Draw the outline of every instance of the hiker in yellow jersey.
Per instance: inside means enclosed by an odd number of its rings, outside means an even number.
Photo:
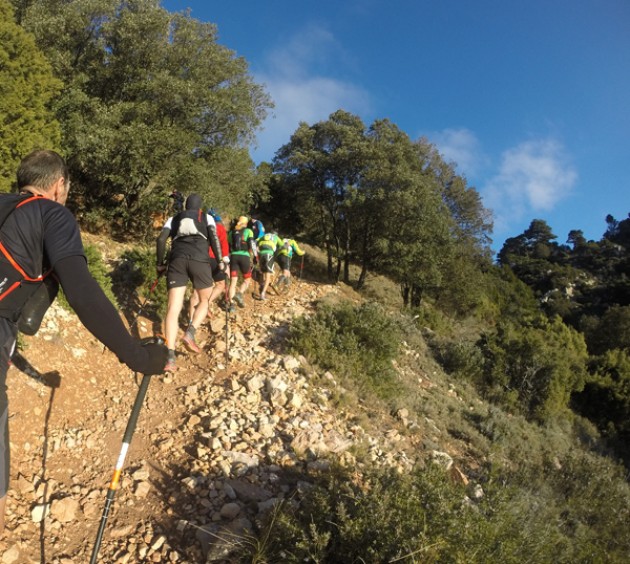
[[[294,239],[285,238],[280,240],[274,257],[282,271],[281,275],[274,284],[274,287],[279,291],[283,286],[286,291],[291,283],[291,274],[290,270],[292,257],[294,253],[299,256],[304,256],[306,252],[302,250]]]
[[[271,282],[275,265],[274,258],[278,245],[281,241],[277,234],[273,232],[268,232],[257,239],[257,244],[259,256],[258,261],[258,265],[263,277],[260,286],[259,300],[266,300],[266,292]]]

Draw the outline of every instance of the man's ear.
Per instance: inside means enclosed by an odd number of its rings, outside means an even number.
[[[53,187],[50,193],[53,200],[61,203],[65,202],[66,195],[66,180],[63,176],[53,183]]]

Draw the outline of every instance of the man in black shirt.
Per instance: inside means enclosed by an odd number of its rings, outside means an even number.
[[[198,194],[190,194],[186,200],[185,210],[167,220],[156,242],[157,262],[158,274],[166,271],[168,292],[168,303],[165,321],[165,335],[168,348],[168,360],[165,368],[166,372],[175,372],[177,368],[175,354],[178,332],[178,319],[183,306],[188,282],[192,282],[193,289],[198,293],[199,301],[193,312],[192,318],[181,340],[189,351],[196,353],[201,351],[195,340],[196,330],[206,318],[209,298],[212,292],[213,280],[209,248],[211,248],[220,268],[225,268],[218,238],[214,219],[203,210],[202,199]],[[165,262],[167,241],[171,237],[171,245],[167,268]]]
[[[78,225],[73,215],[65,206],[70,186],[68,169],[62,157],[53,151],[39,150],[28,154],[20,164],[17,175],[17,187],[22,196],[11,194],[0,194],[0,209],[15,208],[8,216],[0,228],[0,281],[16,274],[11,262],[15,262],[29,278],[36,281],[30,287],[37,286],[41,275],[51,269],[63,289],[69,303],[87,329],[133,371],[148,375],[162,373],[166,362],[167,351],[164,346],[156,344],[143,346],[129,334],[116,310],[89,272]],[[10,358],[14,351],[18,330],[17,322],[30,293],[25,289],[29,284],[16,285],[15,291],[0,289],[0,535],[4,529],[4,514],[9,477],[8,403],[6,381]]]

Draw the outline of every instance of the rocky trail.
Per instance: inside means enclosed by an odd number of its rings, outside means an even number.
[[[311,311],[315,302],[327,294],[344,292],[343,287],[296,281],[287,294],[263,302],[247,297],[246,306],[230,316],[228,345],[225,340],[225,313],[214,305],[211,319],[197,332],[202,354],[192,355],[179,346],[178,373],[152,378],[127,457],[119,489],[111,509],[100,552],[100,562],[228,562],[233,542],[246,542],[254,524],[280,500],[294,499],[305,485],[299,474],[303,469],[326,471],[332,456],[353,465],[352,449],[360,445],[375,460],[405,470],[411,466],[421,435],[399,430],[410,425],[403,412],[368,431],[350,414],[334,410],[329,397],[336,384],[332,374],[317,375],[304,358],[295,358],[285,353],[284,341],[292,318]],[[89,562],[105,500],[106,493],[140,381],[82,327],[75,315],[53,305],[36,337],[24,337],[24,347],[8,374],[12,455],[11,486],[7,508],[7,533],[0,546],[0,563],[27,563],[76,564]],[[142,317],[137,321],[140,336],[151,335],[154,323]],[[229,345],[229,363],[224,352]]]

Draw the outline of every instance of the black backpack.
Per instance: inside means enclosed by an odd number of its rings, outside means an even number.
[[[0,237],[0,316],[16,321],[21,320],[20,315],[25,305],[37,292],[39,301],[48,301],[49,306],[57,295],[58,285],[50,275],[52,269],[36,277],[29,276],[19,264],[2,242]],[[11,195],[2,199],[3,203],[0,207],[0,228],[6,220],[17,208],[42,198],[42,196]],[[20,331],[29,334],[34,334],[39,326],[35,328],[28,329],[20,322]],[[28,315],[33,318],[33,311]],[[41,314],[45,313],[46,307]]]
[[[247,250],[247,244],[244,238],[244,229],[239,230],[233,230],[231,235],[230,248],[231,251],[243,251]]]

